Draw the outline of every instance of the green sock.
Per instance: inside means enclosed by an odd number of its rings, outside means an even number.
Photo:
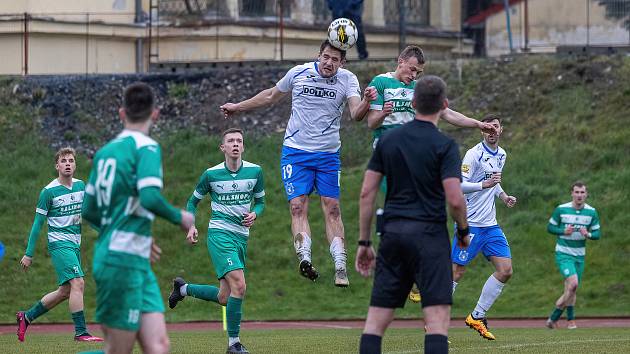
[[[188,284],[186,290],[187,295],[200,299],[217,303],[219,302],[218,299],[219,288],[210,285]]]
[[[574,312],[574,306],[567,306],[566,311],[567,309],[567,320],[573,320],[575,319]]]
[[[88,333],[87,330],[85,322],[84,313],[83,311],[78,311],[73,313],[72,312],[72,317],[75,327],[75,336],[79,336]]]
[[[228,337],[237,337],[239,336],[241,320],[242,312],[242,299],[236,298],[231,296],[228,298],[226,311],[227,327]]]
[[[48,310],[48,309],[44,307],[44,306],[41,301],[39,301],[25,313],[27,319],[29,323],[33,322],[34,320],[49,311]]]
[[[551,320],[554,321],[558,321],[562,314],[564,310],[565,309],[555,308],[550,317]]]

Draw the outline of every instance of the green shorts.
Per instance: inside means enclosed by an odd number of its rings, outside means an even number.
[[[555,261],[558,268],[561,274],[565,279],[573,275],[577,275],[578,279],[578,284],[581,280],[584,269],[584,260],[580,258],[561,253],[556,253]]]
[[[57,284],[60,286],[72,279],[77,278],[84,277],[84,273],[81,266],[81,262],[80,249],[75,248],[63,247],[65,248],[49,249],[49,253],[57,276]]]
[[[208,229],[208,239],[207,243],[208,251],[215,269],[216,273],[218,279],[222,279],[228,272],[239,269],[245,269],[247,249],[247,237],[237,234],[214,229]]]
[[[107,327],[131,331],[138,331],[141,325],[141,316],[145,313],[164,313],[164,305],[156,278],[152,270],[142,270],[102,264],[94,267],[94,277],[96,284],[96,320]]]

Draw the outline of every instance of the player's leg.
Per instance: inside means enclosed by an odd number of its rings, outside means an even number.
[[[247,353],[247,351],[241,343],[240,336],[239,338],[242,314],[242,304],[246,290],[246,283],[243,269],[237,269],[229,272],[225,275],[230,291],[226,306],[226,315],[228,338],[228,353]]]
[[[34,304],[26,311],[19,311],[16,313],[17,331],[18,340],[22,342],[24,341],[27,328],[34,320],[43,315],[63,301],[69,298],[70,288],[69,284],[63,284],[54,291],[47,294],[40,300]]]
[[[569,329],[576,329],[577,327],[575,320],[574,306],[575,306],[577,294],[577,289],[581,282],[582,276],[584,269],[584,261],[577,261],[575,263],[577,279],[577,283],[575,291],[572,296],[567,301],[567,305],[566,309],[567,313],[567,322],[568,320],[567,327]]]
[[[335,265],[335,286],[343,287],[347,287],[349,284],[346,265],[347,256],[345,248],[345,233],[341,213],[339,201],[340,193],[340,184],[341,166],[339,153],[321,153],[315,167],[316,171],[315,176],[315,188],[320,197],[322,210],[324,217],[326,234],[329,244],[329,248],[331,256]]]
[[[415,246],[415,248],[409,247],[411,252],[418,255],[418,260],[411,264],[415,274],[415,281],[419,288],[422,295],[422,305],[425,323],[425,352],[432,353],[448,353],[448,330],[450,319],[450,310],[452,302],[452,271],[451,250],[448,231],[444,224],[423,223],[421,231],[410,235],[407,244]]]
[[[164,314],[159,312],[153,312],[151,313],[143,313],[141,316],[141,326],[138,335],[138,340],[142,349],[143,353],[148,353],[157,354],[168,353],[170,349],[170,342],[168,337],[165,323]]]
[[[345,246],[344,228],[340,211],[339,200],[329,197],[322,196],[321,199],[322,210],[325,218],[325,224],[326,234],[329,244],[329,250],[335,266],[335,286],[342,287],[347,287],[349,284],[346,265],[347,257]]]
[[[394,318],[394,308],[386,308],[374,306],[370,306],[368,312],[363,332],[360,339],[359,354],[381,354],[382,338],[386,329]]]
[[[480,228],[470,227],[470,243],[468,247],[464,248],[460,248],[457,243],[457,235],[453,234],[451,255],[452,263],[452,275],[453,279],[452,284],[452,295],[454,293],[459,281],[461,280],[465,272],[466,267],[476,256],[480,252],[483,245],[483,237],[480,237]]]
[[[423,311],[424,317],[426,334],[425,335],[425,353],[448,353],[448,329],[450,321],[450,315],[451,305],[434,305],[423,307]]]
[[[493,304],[500,295],[505,284],[512,274],[512,263],[511,258],[490,256],[490,260],[495,267],[495,272],[489,276],[483,287],[476,306],[472,314],[472,318],[476,320],[486,318],[486,314],[490,309]]]
[[[166,329],[164,317],[164,306],[159,286],[156,277],[152,270],[141,272],[142,280],[141,291],[142,300],[140,311],[140,327],[138,333],[138,340],[142,348],[144,353],[154,353],[159,354],[164,353],[168,353],[170,349],[170,345]]]
[[[556,253],[556,264],[560,272],[564,278],[564,290],[562,295],[558,299],[555,304],[555,307],[550,316],[546,322],[546,326],[551,329],[556,328],[557,327],[557,323],[566,307],[570,299],[577,290],[578,280],[577,270],[572,256]]]
[[[291,227],[294,246],[299,262],[299,269],[301,275],[313,281],[317,279],[319,275],[316,269],[313,267],[311,257],[311,232],[308,220],[308,196],[312,191],[314,187],[314,182],[315,172],[311,167],[314,162],[313,153],[311,153],[284,146],[282,150],[281,165],[281,174],[290,210],[291,220]]]
[[[133,348],[137,335],[137,331],[131,331],[114,328],[111,328],[103,324],[102,323],[101,327],[104,334],[105,341],[104,346],[104,352],[108,354],[128,354],[132,352]]]

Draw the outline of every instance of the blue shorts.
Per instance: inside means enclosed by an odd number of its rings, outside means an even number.
[[[289,200],[302,195],[308,195],[315,190],[321,196],[339,199],[340,191],[340,156],[339,152],[332,153],[326,152],[309,152],[285,146],[283,146],[281,160],[281,174],[287,198]]]
[[[486,258],[493,256],[507,258],[511,258],[511,254],[508,242],[499,225],[486,227],[469,227],[471,239],[470,245],[465,249],[460,249],[457,245],[457,237],[454,235],[452,252],[451,257],[453,263],[464,266],[471,262],[481,250]]]

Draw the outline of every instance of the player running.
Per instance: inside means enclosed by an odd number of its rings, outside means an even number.
[[[502,132],[501,118],[495,115],[488,115],[481,121],[492,124],[496,129],[497,133],[490,134],[482,132],[483,140],[467,152],[462,163],[462,189],[465,195],[468,211],[467,219],[470,226],[471,241],[469,247],[465,249],[460,248],[454,238],[452,254],[453,268],[453,294],[467,267],[480,251],[495,266],[495,272],[491,274],[485,283],[474,311],[466,317],[465,324],[474,329],[484,338],[490,340],[496,340],[495,336],[488,330],[486,317],[486,313],[501,293],[505,284],[510,278],[512,274],[511,252],[507,240],[496,219],[495,197],[499,198],[510,208],[516,204],[516,198],[505,193],[500,185],[502,172],[506,159],[506,151],[498,146],[499,138]]]
[[[375,147],[381,135],[386,131],[400,126],[415,119],[415,111],[411,104],[417,78],[424,72],[425,58],[422,50],[419,46],[409,45],[401,52],[398,58],[398,63],[395,71],[378,75],[371,80],[369,87],[375,87],[377,95],[375,100],[371,102],[367,118],[368,127],[373,130],[373,147]],[[489,133],[494,132],[494,128],[491,124],[472,119],[447,107],[443,112],[440,117],[451,124],[460,127],[478,128]],[[410,300],[417,303],[422,299],[415,285],[409,296]],[[377,234],[381,234],[380,226],[383,213],[383,209],[377,209]],[[386,182],[384,178],[381,184],[381,192],[386,193]]]
[[[148,136],[151,125],[159,117],[151,87],[143,83],[134,83],[126,88],[123,95],[123,107],[118,111],[125,128],[120,134],[96,152],[88,184],[86,188],[82,216],[99,230],[94,255],[93,265],[97,299],[96,320],[101,323],[105,337],[105,353],[131,353],[137,338],[144,353],[167,353],[170,347],[164,320],[164,307],[158,284],[150,264],[158,259],[161,251],[153,242],[151,227],[153,220],[158,216],[180,226],[186,232],[194,223],[194,215],[175,208],[162,197],[163,177],[160,145]]]
[[[211,216],[208,228],[207,248],[220,283],[219,287],[203,284],[188,284],[180,277],[174,278],[174,286],[169,298],[169,307],[173,308],[187,296],[226,305],[226,312],[228,339],[227,353],[249,353],[241,343],[239,336],[242,311],[242,304],[246,289],[245,268],[249,230],[264,209],[264,181],[261,166],[242,160],[241,156],[244,150],[243,130],[232,128],[223,133],[220,148],[225,157],[225,161],[204,171],[193,193],[188,201],[187,210],[194,214],[198,204],[206,194],[210,194],[211,204]],[[193,225],[188,232],[187,241],[195,245],[198,241],[198,229]]]
[[[47,294],[27,311],[19,311],[16,315],[18,328],[17,332],[18,340],[24,342],[27,328],[34,320],[67,299],[75,329],[74,341],[100,342],[104,340],[89,334],[85,322],[83,297],[84,289],[84,274],[81,264],[80,248],[81,242],[81,207],[83,200],[85,185],[83,181],[73,178],[76,168],[76,154],[73,148],[62,148],[55,154],[55,167],[59,176],[43,188],[40,194],[36,209],[35,219],[30,232],[26,251],[20,262],[24,270],[28,270],[32,263],[35,247],[43,224],[47,220],[48,228],[48,249],[57,277],[58,289]]]
[[[567,310],[568,330],[577,328],[574,315],[574,307],[576,300],[576,294],[584,269],[584,264],[586,240],[598,240],[601,236],[599,217],[596,209],[585,203],[588,196],[586,184],[578,181],[571,186],[572,201],[561,205],[557,206],[549,220],[548,232],[557,236],[555,251],[556,264],[564,279],[564,292],[556,302],[555,308],[546,323],[547,327],[552,329],[557,327],[557,322],[565,309]]]
[[[326,235],[330,245],[330,252],[335,265],[335,286],[346,288],[349,284],[346,267],[346,253],[343,227],[339,202],[341,165],[339,152],[341,145],[339,132],[342,114],[347,102],[352,119],[359,121],[363,119],[369,108],[369,102],[375,99],[376,95],[374,88],[367,87],[362,101],[358,79],[353,73],[340,67],[345,63],[346,52],[333,47],[327,40],[320,45],[318,60],[293,67],[285,75],[274,87],[262,91],[253,97],[238,103],[227,103],[220,107],[226,118],[233,114],[271,105],[291,93],[292,97],[292,112],[285,133],[281,161],[281,174],[291,213],[291,226],[295,250],[298,257],[300,274],[314,282],[320,275],[311,262],[311,232],[308,220],[309,196],[315,189],[320,196],[325,219]]]

